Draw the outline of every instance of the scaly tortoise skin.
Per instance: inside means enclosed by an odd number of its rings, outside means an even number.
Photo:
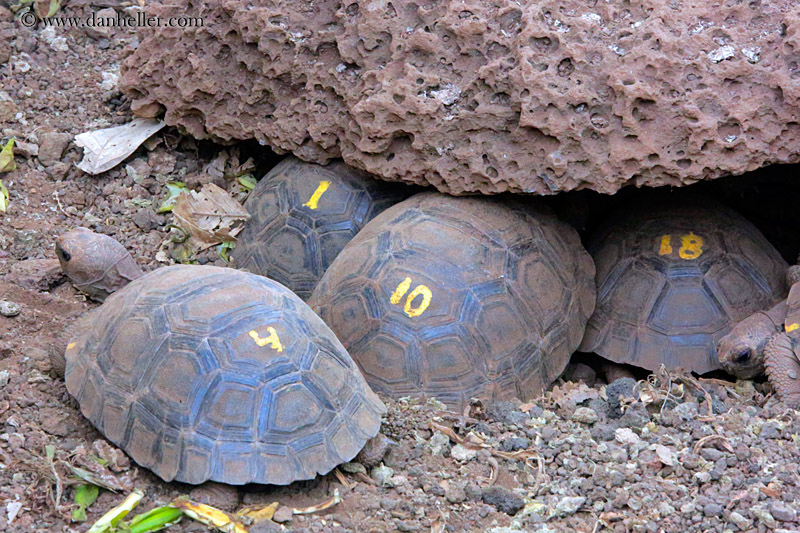
[[[532,201],[527,206],[487,198],[451,197],[435,193],[421,193],[390,208],[374,219],[345,247],[318,284],[309,302],[339,337],[376,391],[393,396],[432,396],[457,409],[463,409],[473,397],[495,400],[516,397],[526,399],[538,394],[561,374],[582,337],[585,325],[594,305],[594,267],[575,230],[557,219],[546,207]]]
[[[142,276],[143,272],[131,255],[121,244],[111,237],[83,228],[78,228],[60,236],[56,241],[55,250],[63,271],[68,277],[76,288],[91,298],[101,302],[110,294]]]
[[[326,473],[342,462],[350,461],[378,431],[384,405],[369,388],[351,358],[327,326],[292,292],[267,278],[226,268],[206,266],[170,266],[155,270],[114,293],[82,323],[82,330],[67,348],[66,384],[87,418],[111,441],[119,446],[138,463],[165,479],[197,484],[210,480],[231,484],[259,483],[281,485]]]
[[[287,157],[260,180],[244,204],[251,217],[244,226],[232,255],[234,267],[271,278],[286,286],[305,300],[325,271],[346,244],[377,214],[408,196],[409,187],[380,181],[339,161],[325,166],[304,162],[294,157]]]
[[[777,251],[752,224],[733,211],[713,201],[679,195],[675,200],[625,211],[610,222],[591,241],[589,247],[597,268],[598,303],[579,350],[596,353],[615,362],[634,365],[653,371],[664,365],[669,369],[681,369],[702,374],[721,367],[716,351],[716,344],[736,322],[758,310],[768,308],[784,297],[786,264]]]
[[[769,310],[757,312],[737,324],[730,333],[721,340],[719,346],[719,358],[725,369],[740,378],[749,379],[765,371],[770,382],[778,397],[792,408],[800,408],[800,283],[795,283],[791,288],[787,298]]]

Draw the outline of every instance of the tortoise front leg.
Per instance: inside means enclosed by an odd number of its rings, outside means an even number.
[[[765,368],[769,381],[780,399],[789,406],[793,408],[800,408],[800,359],[793,347],[792,339],[785,333],[780,333],[770,338],[764,349],[765,361]]]

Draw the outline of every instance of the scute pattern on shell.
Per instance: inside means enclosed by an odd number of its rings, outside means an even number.
[[[259,181],[244,205],[251,216],[240,235],[233,253],[234,265],[239,268],[274,279],[294,292],[303,299],[307,299],[315,285],[344,246],[358,233],[369,220],[388,207],[408,196],[410,188],[376,180],[365,173],[337,162],[324,166],[303,162],[293,157],[287,157]],[[327,188],[317,198],[313,209],[308,205],[323,180],[328,182]]]
[[[157,269],[109,297],[104,305],[93,312],[91,325],[74,339],[67,351],[66,387],[80,404],[83,414],[110,440],[126,451],[137,463],[154,471],[160,478],[195,484],[210,480],[231,484],[260,483],[280,485],[326,473],[339,464],[354,458],[366,441],[377,433],[385,407],[367,385],[351,358],[324,323],[289,290],[266,278],[230,269],[205,266],[173,266]],[[270,337],[269,327],[276,329],[283,351],[256,343],[251,332],[263,339]]]
[[[594,352],[613,361],[655,370],[661,365],[702,373],[721,368],[715,349],[719,341],[737,322],[759,310],[768,309],[786,294],[785,275],[787,265],[777,251],[753,225],[735,212],[712,201],[686,197],[680,197],[671,202],[626,211],[614,217],[592,239],[588,247],[596,262],[598,297],[597,307],[587,326],[586,335],[579,349],[586,352]],[[690,234],[703,238],[702,252],[697,258],[680,258],[682,238]],[[663,236],[671,239],[662,247]]]
[[[374,219],[347,245],[322,278],[309,302],[346,346],[375,390],[397,397],[409,395],[429,395],[460,409],[473,397],[496,399],[515,397],[530,399],[559,376],[583,336],[584,326],[594,306],[594,266],[574,230],[536,202],[526,207],[488,199],[447,197],[436,193],[422,193],[390,208]],[[410,316],[407,308],[419,308],[424,298],[411,296],[421,284],[432,293],[426,310],[418,316]],[[392,296],[403,282],[408,291],[392,303]]]

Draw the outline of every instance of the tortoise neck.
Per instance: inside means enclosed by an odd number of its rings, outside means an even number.
[[[771,321],[775,328],[779,331],[783,329],[783,325],[788,313],[787,300],[783,300],[769,310],[760,312],[764,315]]]

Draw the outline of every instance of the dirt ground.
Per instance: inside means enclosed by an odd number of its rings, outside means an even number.
[[[249,531],[545,531],[800,531],[800,419],[772,396],[767,384],[660,374],[644,381],[620,380],[607,387],[591,366],[575,362],[550,393],[528,404],[473,405],[468,413],[446,413],[434,402],[390,402],[383,430],[394,442],[382,465],[371,469],[352,463],[322,478],[285,487],[196,487],[163,482],[113,449],[79,412],[61,380],[51,375],[50,352],[63,349],[66,329],[92,305],[60,276],[52,249],[56,235],[80,225],[119,239],[146,270],[177,260],[224,264],[216,248],[195,256],[170,241],[171,217],[154,212],[165,196],[167,181],[182,180],[192,187],[213,179],[200,171],[225,147],[202,144],[168,129],[117,168],[95,178],[74,167],[82,153],[69,141],[78,133],[131,120],[127,99],[114,88],[120,62],[138,42],[133,29],[31,29],[20,26],[0,1],[0,140],[17,137],[17,170],[0,176],[10,192],[9,212],[0,215],[0,299],[20,306],[17,317],[0,316],[0,531],[83,531],[135,487],[146,493],[137,511],[144,511],[185,494],[228,510],[280,501],[282,522],[261,522]],[[71,521],[75,467],[89,470],[121,489],[119,493],[103,490],[84,523]],[[292,516],[287,509],[319,504],[339,490],[343,502],[322,513]],[[69,2],[66,13],[80,14],[106,6],[106,2]],[[208,531],[207,527],[187,518],[167,531]],[[267,165],[276,158],[262,151],[259,164]]]

